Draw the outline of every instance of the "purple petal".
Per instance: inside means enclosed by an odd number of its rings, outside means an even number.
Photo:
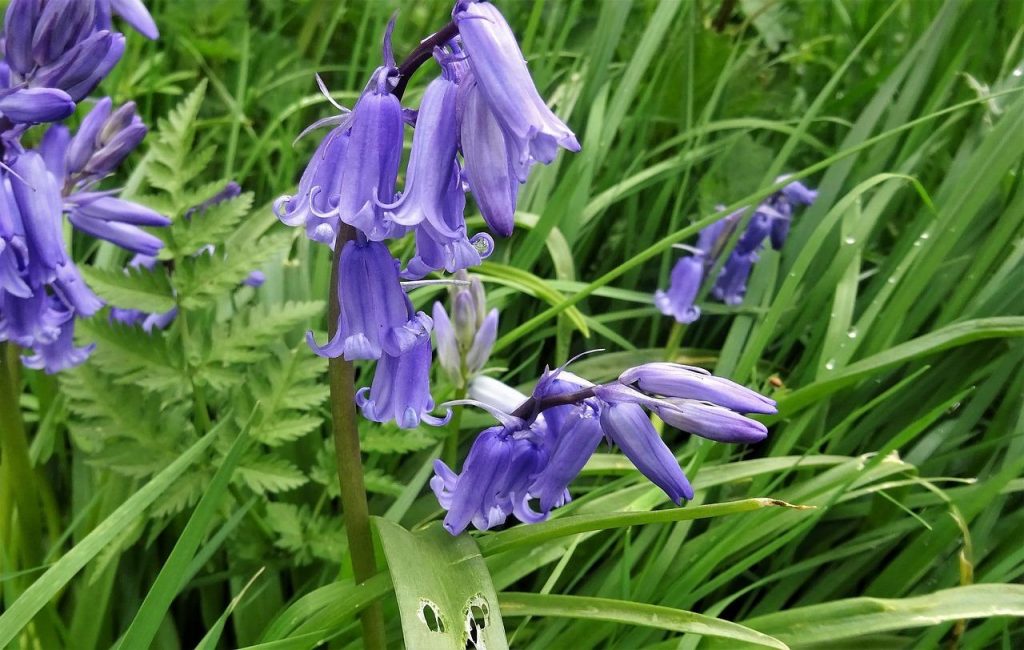
[[[660,437],[641,407],[635,404],[623,403],[615,403],[602,409],[600,419],[601,426],[606,434],[644,475],[667,494],[671,500],[679,505],[684,498],[688,500],[693,498],[693,490],[674,456]]]
[[[628,369],[620,375],[619,380],[623,384],[635,387],[642,391],[663,396],[705,401],[739,412],[773,414],[777,412],[775,401],[761,395],[755,391],[724,378],[714,376],[701,369],[673,363],[655,362]]]
[[[664,314],[675,318],[677,322],[685,324],[694,322],[699,318],[701,311],[694,303],[698,295],[703,277],[704,269],[703,261],[697,257],[689,256],[680,259],[673,268],[670,278],[670,285],[668,291],[656,291],[654,301],[659,310]]]
[[[150,40],[156,40],[159,36],[159,31],[152,17],[141,0],[110,0],[111,7],[114,13],[120,16],[137,31]]]
[[[571,130],[549,110],[536,89],[514,35],[501,13],[491,3],[460,0],[453,11],[453,18],[458,26],[473,74],[488,105],[512,141],[510,146],[517,158],[517,168],[520,181],[524,181],[531,159],[547,164],[553,160],[559,146],[571,151],[579,151],[579,144]]]
[[[512,234],[514,227],[514,216],[519,188],[519,181],[515,174],[514,165],[499,123],[491,112],[476,85],[472,84],[460,97],[464,97],[464,105],[462,109],[461,146],[465,160],[465,176],[474,197],[489,228],[498,235],[507,237]]]
[[[75,104],[67,92],[54,88],[30,88],[20,90],[0,98],[0,111],[11,121],[17,123],[40,123],[60,120],[69,116],[75,110]]]

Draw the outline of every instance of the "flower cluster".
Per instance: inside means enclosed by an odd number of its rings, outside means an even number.
[[[746,291],[747,281],[765,241],[769,240],[773,249],[779,250],[786,240],[795,206],[810,205],[815,201],[818,193],[797,182],[792,182],[757,206],[747,226],[723,266],[711,290],[713,298],[730,305],[742,304]],[[722,252],[724,246],[748,208],[744,207],[724,217],[701,231],[696,247],[686,247],[692,254],[679,259],[671,273],[669,290],[657,290],[654,298],[655,304],[665,315],[672,316],[679,323],[691,323],[699,318],[701,311],[695,304],[704,278]],[[786,177],[780,177],[777,182],[783,181]]]
[[[491,230],[502,237],[512,233],[517,192],[534,163],[551,163],[560,147],[576,152],[580,147],[571,131],[547,108],[534,85],[510,27],[493,4],[461,0],[454,5],[452,38],[438,40],[432,54],[441,72],[427,86],[417,111],[404,110],[396,91],[405,73],[396,65],[390,45],[390,24],[384,39],[383,64],[375,70],[353,108],[317,122],[309,128],[331,126],[301,177],[296,195],[280,197],[274,211],[284,224],[303,228],[310,239],[339,249],[337,287],[340,316],[330,341],[319,346],[310,334],[308,343],[320,356],[379,361],[371,386],[358,394],[357,401],[365,417],[377,421],[395,420],[402,428],[443,421],[428,414],[434,405],[429,390],[431,317],[415,311],[402,283],[419,279],[433,272],[455,272],[479,264],[494,246],[488,234],[468,235],[465,217],[467,187]],[[385,242],[409,235],[415,239],[415,252],[404,265],[392,255]],[[406,123],[414,127],[411,152],[400,192],[398,180]],[[447,332],[438,334],[446,346]]]
[[[561,368],[544,373],[529,399],[487,377],[477,378],[472,394],[482,401],[467,400],[490,411],[501,423],[483,431],[473,444],[459,475],[440,460],[435,461],[435,474],[430,484],[441,506],[448,511],[443,524],[452,535],[461,533],[470,523],[481,531],[504,523],[510,514],[527,524],[540,521],[571,499],[568,487],[604,438],[618,446],[636,467],[676,503],[693,498],[693,490],[672,452],[658,434],[644,409],[654,413],[671,426],[711,440],[732,443],[756,443],[768,435],[765,426],[741,413],[775,414],[775,402],[747,388],[698,368],[669,363],[650,363],[624,371],[616,382],[598,386]]]
[[[0,64],[0,268],[0,339],[33,350],[23,361],[27,366],[54,373],[82,362],[92,349],[73,346],[74,318],[91,316],[104,304],[87,286],[69,253],[62,226],[64,213],[77,231],[106,240],[141,255],[156,255],[163,243],[140,227],[168,225],[167,218],[141,205],[119,199],[110,191],[97,191],[96,187],[139,143],[147,132],[131,102],[115,109],[108,97],[96,102],[74,135],[62,124],[51,125],[35,150],[22,146],[20,137],[35,123],[55,122],[68,116],[119,60],[124,48],[124,36],[111,31],[111,13],[117,13],[150,38],[158,36],[149,14],[138,0],[13,0],[8,7],[4,22],[3,60]]]

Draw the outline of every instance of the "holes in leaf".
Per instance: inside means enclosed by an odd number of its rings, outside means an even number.
[[[430,631],[443,634],[445,631],[445,624],[439,609],[435,603],[426,599],[421,599],[419,609],[417,613],[419,618]]]
[[[468,601],[464,612],[465,624],[465,628],[467,636],[466,648],[475,648],[479,650],[484,650],[485,644],[482,633],[489,623],[489,609],[486,601],[481,594],[477,594]]]

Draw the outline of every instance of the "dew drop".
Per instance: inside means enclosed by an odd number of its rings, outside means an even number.
[[[927,232],[923,232],[920,236],[920,239],[925,240],[929,239],[931,234],[926,231]]]
[[[1024,76],[1024,69],[1020,68],[1016,68],[1012,73],[1014,77],[1018,77],[1019,78],[1023,76]]]
[[[849,236],[844,239],[844,243],[848,245],[852,245],[856,243],[856,239],[851,236]]]
[[[835,369],[836,365],[836,363],[834,359],[830,359],[824,365],[825,369],[830,371]]]
[[[851,339],[853,339],[857,337],[858,333],[858,331],[856,327],[851,327],[847,332],[847,337]]]
[[[919,247],[921,246],[921,242],[920,240],[916,240],[913,244],[913,247]]]
[[[896,283],[896,279],[893,277],[891,277],[887,279],[887,283],[890,284],[894,284]]]

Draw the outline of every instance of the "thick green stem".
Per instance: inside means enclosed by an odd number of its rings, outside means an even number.
[[[3,543],[19,548],[26,568],[35,567],[40,561],[42,553],[41,520],[34,475],[29,454],[29,448],[19,402],[20,386],[18,369],[19,365],[17,349],[9,343],[0,343],[0,457],[3,469],[0,489],[5,496],[3,507],[4,520],[0,522],[3,527]],[[11,510],[12,501],[16,510]]]
[[[362,463],[355,400],[354,365],[340,356],[329,360],[329,376],[331,400],[332,428],[335,445],[338,477],[354,578],[356,582],[362,582],[373,576],[377,571]],[[332,266],[328,316],[328,327],[332,338],[337,328],[340,305],[338,290],[340,257],[345,244],[355,238],[355,229],[345,224],[338,232]],[[376,650],[385,648],[385,632],[382,608],[380,602],[374,602],[360,613],[365,648]]]

